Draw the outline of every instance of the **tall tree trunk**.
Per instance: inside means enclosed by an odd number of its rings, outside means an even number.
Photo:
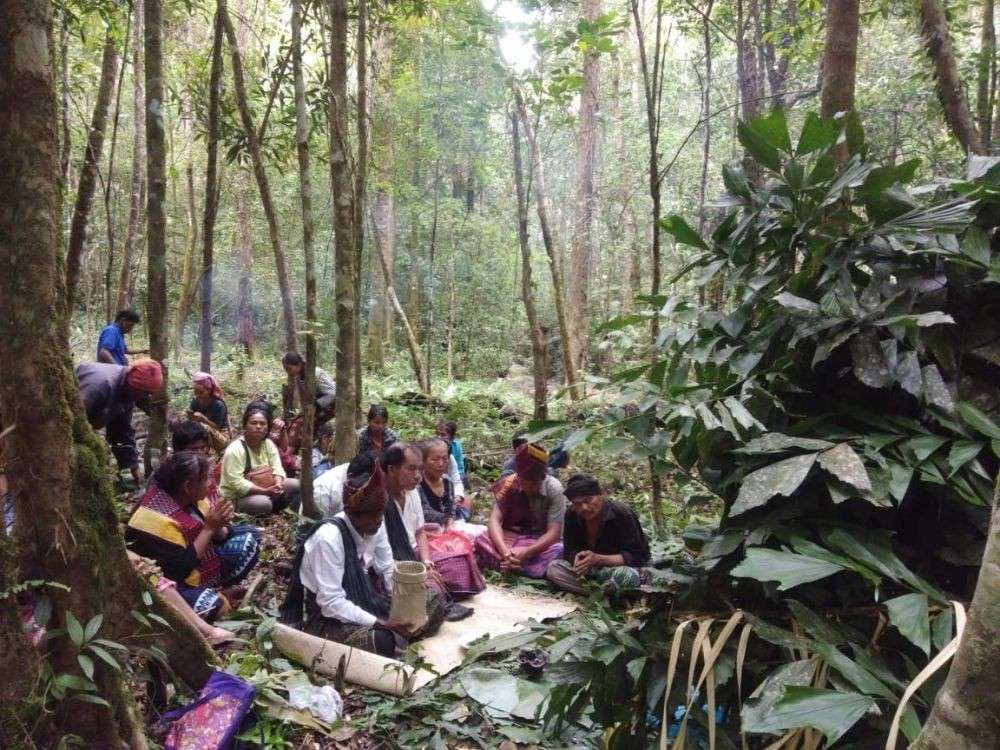
[[[169,343],[167,313],[166,259],[166,188],[165,89],[163,76],[162,33],[162,0],[145,0],[145,58],[147,177],[147,317],[150,357],[162,364],[164,372],[164,385],[161,391],[152,397],[153,406],[150,412],[149,430],[145,450],[147,473],[151,470],[152,450],[158,450],[161,456],[166,454],[166,414],[168,402],[167,388],[168,374],[166,365]]]
[[[949,34],[944,6],[941,0],[918,0],[921,17],[921,30],[926,52],[934,68],[937,95],[943,110],[946,122],[953,135],[965,151],[976,154],[984,153],[983,140],[977,128],[966,97],[953,45]]]
[[[528,198],[524,184],[519,123],[519,116],[516,112],[511,114],[513,170],[517,203],[517,228],[521,259],[521,292],[532,346],[534,419],[538,420],[547,419],[547,374],[545,338],[540,325],[535,304],[528,233]]]
[[[117,80],[111,142],[103,194],[105,214],[106,234],[108,246],[104,277],[105,320],[113,320],[112,280],[115,256],[115,237],[112,204],[112,197],[115,181],[114,172],[121,104],[121,96],[126,66],[124,62],[128,57],[130,33],[134,12],[130,12],[128,17],[122,55],[122,64],[117,75]]]
[[[912,746],[913,750],[979,750],[995,747],[1000,733],[1000,695],[990,677],[1000,672],[1000,581],[1000,484],[995,496],[991,522],[978,580],[963,636],[944,683],[939,691],[919,739]]]
[[[562,342],[563,365],[571,399],[576,397],[577,373],[572,357],[572,347],[565,301],[565,286],[563,282],[562,272],[548,215],[548,200],[544,170],[540,149],[523,96],[518,88],[512,84],[517,114],[520,118],[530,150],[535,193],[535,203],[544,245],[548,258],[553,284],[553,294],[555,301],[558,325]]]
[[[368,85],[367,33],[368,13],[367,0],[358,0],[357,5],[358,24],[356,38],[356,109],[357,157],[355,171],[353,229],[355,246],[354,335],[354,367],[355,389],[354,417],[356,426],[362,426],[362,415],[361,400],[363,391],[362,380],[361,333],[361,297],[364,239],[364,224],[367,184],[369,138],[368,107]]]
[[[596,125],[599,108],[600,58],[596,49],[590,47],[584,55],[583,70],[583,87],[580,94],[579,123],[577,134],[576,175],[576,197],[567,304],[568,302],[571,342],[571,355],[576,371],[580,374],[586,367],[589,344],[589,313],[590,281],[593,263],[594,167],[596,139]],[[603,12],[603,0],[581,0],[582,20],[592,25]],[[583,397],[583,387],[577,376],[576,398]]]
[[[222,15],[226,36],[230,50],[235,94],[243,128],[263,209],[267,220],[269,235],[275,259],[276,272],[282,304],[286,350],[297,351],[298,347],[295,320],[283,241],[277,221],[277,216],[253,118],[249,105],[240,50],[234,29],[228,13],[224,11]]]
[[[316,378],[315,374],[317,354],[315,329],[316,321],[316,282],[313,240],[314,234],[309,148],[309,121],[305,98],[305,90],[302,60],[301,26],[302,22],[300,0],[292,0],[291,9],[292,56],[296,117],[296,145],[299,173],[300,200],[303,224],[303,244],[305,271],[306,309],[306,349],[305,394],[303,405],[304,421],[301,436],[301,493],[302,511],[308,518],[317,518],[319,514],[314,501],[312,475],[312,453],[314,437]]]
[[[390,29],[381,30],[375,41],[374,57],[378,65],[374,83],[385,81],[381,98],[377,98],[374,107],[377,117],[373,134],[376,150],[380,157],[376,159],[376,185],[372,211],[373,228],[387,261],[390,277],[394,272],[395,250],[395,207],[392,187],[395,174],[395,149],[393,127],[393,111],[388,100],[391,90],[392,58],[394,38]],[[378,369],[384,368],[384,349],[394,347],[393,308],[385,290],[387,285],[392,283],[392,278],[387,283],[381,272],[380,262],[373,278],[374,283],[373,298],[375,302],[369,318],[369,337],[368,350],[370,359]]]
[[[657,0],[655,15],[655,30],[652,48],[652,65],[650,65],[640,9],[638,0],[630,0],[630,7],[635,28],[643,86],[647,122],[649,191],[652,203],[651,242],[652,261],[650,293],[654,297],[660,293],[661,273],[661,236],[660,220],[662,205],[662,179],[659,166],[659,142],[663,85],[663,15],[662,0]],[[655,528],[658,534],[664,530],[665,522],[662,506],[662,483],[654,458],[649,458],[651,489],[651,509]],[[655,361],[658,356],[655,345],[659,335],[659,316],[655,313],[651,319],[650,329],[651,357]],[[737,66],[739,71],[740,53],[738,49],[737,56]],[[741,9],[741,1],[737,0],[737,7]]]
[[[124,240],[120,274],[118,284],[115,307],[119,310],[128,306],[129,301],[134,250],[140,231],[145,193],[145,100],[143,54],[144,26],[144,0],[134,0],[133,9],[133,48],[132,53],[133,105],[132,111],[133,127],[133,143],[129,217]]]
[[[329,101],[331,187],[332,191],[336,274],[335,289],[336,320],[337,324],[336,386],[338,407],[335,416],[334,459],[338,463],[347,461],[354,455],[356,448],[354,410],[356,398],[354,369],[358,364],[355,357],[355,328],[357,324],[354,304],[356,280],[354,233],[353,225],[355,214],[353,190],[350,177],[348,131],[347,60],[347,41],[348,21],[347,0],[328,0],[331,25]]]
[[[189,156],[185,171],[187,194],[186,206],[187,220],[186,249],[182,269],[181,287],[175,322],[174,347],[175,357],[180,358],[184,329],[197,293],[195,270],[198,246],[198,224],[194,183],[194,168],[190,154],[193,147],[193,139],[189,139]]]
[[[36,667],[44,657],[53,673],[80,674],[76,647],[68,636],[54,631],[66,624],[68,612],[84,623],[102,613],[99,637],[144,646],[156,640],[148,631],[139,632],[128,610],[143,607],[140,595],[148,588],[129,567],[119,529],[106,460],[107,448],[87,424],[73,373],[64,283],[59,248],[61,198],[57,108],[52,79],[51,7],[47,0],[0,0],[0,141],[0,194],[6,198],[0,214],[0,265],[18,272],[0,274],[0,333],[5,343],[5,356],[0,359],[0,422],[14,429],[4,438],[4,458],[19,470],[9,475],[16,541],[25,572],[61,586],[45,589],[54,607],[48,642],[36,658],[12,616],[0,616],[1,643],[19,645],[27,654],[5,651],[4,669],[0,673],[0,695],[19,695],[10,685],[37,686],[40,676],[19,669]],[[14,747],[55,747],[65,735],[76,735],[85,747],[147,747],[136,705],[119,672],[95,659],[94,686],[110,707],[70,700],[59,703],[34,726],[19,724],[24,734],[10,742]],[[180,618],[165,611],[156,598],[158,613],[172,619],[173,628],[159,636],[168,650],[168,658],[196,687],[206,678],[215,659]],[[0,704],[0,724],[14,726],[18,703]],[[0,545],[9,553],[9,537],[0,531]],[[181,659],[185,649],[194,659]]]
[[[434,308],[435,294],[435,273],[434,264],[438,232],[440,195],[441,191],[440,168],[440,155],[436,160],[432,186],[433,198],[431,231],[428,249],[426,276],[428,280],[428,288],[426,296],[426,322],[424,339],[425,353],[425,370],[429,392],[432,380],[433,362],[432,356],[435,333]],[[440,143],[441,135],[438,118],[435,118],[435,141]],[[414,250],[419,250],[419,246],[415,246]]]
[[[983,0],[982,20],[978,66],[977,97],[977,122],[982,141],[983,152],[988,153],[991,145],[993,104],[996,73],[996,38],[994,24],[994,0]]]
[[[236,343],[243,347],[246,360],[254,360],[255,326],[253,310],[252,283],[253,255],[253,224],[246,191],[241,184],[236,201],[236,212],[238,224],[240,273],[238,283],[236,334]],[[241,367],[239,375],[242,380],[244,374]]]
[[[829,119],[839,112],[846,112],[854,109],[854,102],[857,50],[859,31],[859,0],[834,0],[829,3],[824,51],[821,66],[822,72],[821,95],[821,115]]]
[[[224,18],[226,14],[226,0],[217,0],[212,47],[206,148],[207,154],[202,240],[200,342],[200,366],[203,371],[211,371],[213,341],[212,332],[212,308],[214,273],[214,231],[218,208],[219,185],[218,172],[218,150],[223,54]]]
[[[758,66],[755,46],[747,39],[751,18],[748,17],[743,0],[736,0],[736,57],[737,83],[742,114],[745,122],[760,116],[762,92],[760,73]],[[832,4],[836,5],[840,0],[832,0]]]
[[[81,258],[86,240],[87,226],[101,160],[109,107],[116,76],[118,56],[113,29],[109,23],[106,33],[102,55],[101,74],[83,163],[81,168],[71,226],[66,258],[66,306],[69,313],[73,312],[77,285],[80,273]]]

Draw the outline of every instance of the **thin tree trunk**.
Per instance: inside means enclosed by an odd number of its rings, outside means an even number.
[[[128,55],[131,24],[134,13],[130,12],[128,17],[122,56],[122,63],[117,76],[114,113],[108,163],[103,193],[108,248],[105,267],[104,284],[105,320],[113,320],[112,282],[115,254],[115,239],[112,206],[112,192],[115,184],[114,171],[120,115],[122,89],[126,67],[124,63]]]
[[[166,455],[166,414],[168,401],[166,361],[169,347],[167,312],[166,255],[166,188],[165,89],[163,75],[162,32],[162,0],[145,0],[144,14],[147,166],[147,317],[150,356],[164,367],[164,385],[160,392],[152,395],[153,405],[150,412],[149,429],[145,451],[147,474],[152,468],[152,451],[158,450],[160,455]]]
[[[207,133],[207,158],[202,238],[200,347],[200,366],[203,371],[211,371],[213,341],[212,332],[212,307],[214,272],[214,231],[218,208],[218,150],[223,54],[222,50],[224,31],[223,19],[226,14],[226,0],[217,0],[214,24],[211,63]]]
[[[436,160],[432,187],[433,193],[432,222],[429,246],[427,270],[428,288],[426,298],[426,322],[424,339],[425,353],[425,368],[428,392],[431,386],[433,365],[432,352],[435,331],[434,310],[434,299],[435,285],[434,264],[438,231],[440,192],[441,188],[440,171],[440,155]],[[436,139],[439,143],[441,139],[440,127],[435,125]]]
[[[81,168],[66,257],[66,278],[65,282],[67,311],[73,313],[77,285],[80,273],[81,259],[85,247],[88,220],[95,190],[99,165],[102,155],[108,112],[116,78],[118,55],[113,31],[110,24],[107,29],[102,55],[101,74],[83,164]]]
[[[707,7],[703,12],[702,25],[702,32],[705,57],[705,76],[703,81],[701,109],[703,124],[703,134],[701,172],[699,187],[699,216],[698,231],[700,237],[703,233],[707,220],[707,214],[705,205],[709,163],[711,147],[711,116],[712,53],[710,26],[710,18],[713,6],[715,0],[709,0]]]
[[[446,379],[449,384],[454,380],[453,360],[453,342],[457,316],[457,294],[456,275],[457,237],[453,232],[452,239],[452,249],[449,260],[449,303],[446,348]]]
[[[387,259],[382,247],[378,233],[376,233],[375,238],[376,250],[383,274],[387,280],[386,293],[394,310],[401,322],[405,336],[412,366],[418,385],[423,393],[429,393],[429,388],[420,351],[419,342],[410,323],[409,319],[398,298],[388,272]]]
[[[296,116],[296,146],[299,171],[300,199],[303,223],[303,244],[305,271],[306,303],[306,348],[305,393],[302,406],[304,419],[301,435],[301,493],[302,511],[308,518],[316,518],[320,515],[314,502],[312,475],[312,453],[314,437],[316,379],[315,374],[317,354],[315,330],[316,320],[316,284],[314,250],[314,229],[309,149],[309,120],[306,107],[304,78],[302,64],[301,26],[302,22],[300,0],[292,0],[291,7],[292,58]]]
[[[529,145],[532,162],[532,172],[535,183],[535,203],[544,245],[548,257],[553,283],[553,295],[555,299],[557,318],[562,344],[563,364],[571,398],[575,398],[577,374],[572,357],[572,344],[568,325],[561,265],[558,258],[554,239],[549,221],[547,205],[548,201],[544,169],[539,145],[522,95],[519,89],[512,84],[516,108],[525,132],[525,136]]]
[[[991,145],[994,86],[996,71],[996,38],[994,24],[994,0],[983,0],[982,20],[978,66],[977,97],[977,123],[982,139],[983,153],[988,153]]]
[[[919,739],[912,746],[913,750],[981,750],[994,747],[1000,734],[1000,695],[990,677],[1000,672],[1000,602],[1000,484],[995,496],[991,522],[978,580],[963,636],[944,683],[939,691]]]
[[[0,273],[0,331],[7,355],[0,359],[0,422],[14,429],[4,437],[4,458],[19,470],[8,475],[14,522],[13,530],[20,560],[42,580],[61,585],[44,589],[54,608],[45,650],[36,651],[27,644],[8,604],[0,621],[2,644],[20,646],[27,654],[8,651],[0,677],[0,696],[22,696],[25,687],[39,686],[40,674],[20,670],[35,668],[45,659],[51,674],[79,673],[78,650],[68,636],[55,634],[71,613],[83,624],[102,613],[99,637],[146,646],[155,640],[148,631],[140,633],[128,610],[144,607],[140,595],[148,588],[130,568],[117,524],[114,496],[107,478],[106,447],[87,424],[74,377],[59,248],[61,202],[58,123],[51,62],[51,8],[47,0],[0,0],[0,141],[0,195],[5,196],[5,210],[0,212],[0,266],[17,268],[17,273]],[[9,744],[14,747],[54,747],[71,734],[85,747],[146,747],[135,701],[118,671],[95,659],[94,686],[111,708],[70,700],[54,703],[54,713],[43,712],[30,729],[13,718],[24,706],[13,701],[0,704],[0,725],[23,729]],[[176,665],[196,687],[208,676],[210,663],[217,661],[183,621],[173,616],[173,629],[161,636],[171,661],[184,648],[201,662],[200,668],[187,671],[179,659]],[[0,543],[7,557],[4,574],[9,573],[9,536],[0,531]]]
[[[528,233],[528,198],[524,184],[519,123],[519,114],[511,113],[513,170],[517,202],[517,225],[521,262],[521,294],[527,320],[532,349],[534,419],[538,420],[547,419],[547,375],[545,338],[540,325],[535,304]]]
[[[369,141],[368,104],[368,84],[367,33],[368,11],[367,0],[358,0],[357,5],[358,24],[356,38],[356,106],[357,158],[355,168],[354,210],[355,276],[354,305],[354,367],[355,389],[354,415],[356,427],[362,425],[361,399],[363,391],[362,382],[361,333],[361,297],[364,239],[364,221],[366,201]]]
[[[653,298],[659,294],[661,279],[661,245],[660,226],[661,204],[661,177],[659,171],[659,149],[660,117],[663,87],[662,26],[663,21],[662,0],[657,0],[652,63],[650,67],[638,0],[629,0],[636,33],[647,118],[649,190],[652,203],[651,246],[652,265],[650,293]],[[655,528],[658,535],[666,527],[662,506],[662,482],[654,460],[650,457],[651,509]],[[655,313],[650,320],[651,357],[655,361],[658,355],[654,345],[659,335],[659,316]],[[737,64],[739,70],[739,50]]]
[[[129,217],[123,247],[122,259],[115,306],[118,310],[126,308],[129,304],[134,248],[140,231],[145,193],[145,100],[143,54],[144,26],[144,0],[134,0],[133,11],[133,48],[132,52],[133,106],[133,143]]]
[[[238,283],[236,334],[236,342],[243,347],[245,359],[252,361],[254,357],[255,333],[255,326],[253,310],[252,281],[253,257],[253,224],[246,191],[241,184],[236,203],[236,212],[238,224],[240,273]],[[241,366],[238,377],[243,378],[244,373]]]
[[[282,304],[286,350],[297,351],[298,347],[295,320],[283,241],[278,224],[270,186],[248,100],[241,55],[233,26],[228,13],[225,9],[222,14],[224,27],[230,50],[235,95],[261,201],[268,225],[269,236],[275,259],[276,272]]]
[[[187,194],[186,206],[187,218],[187,246],[183,262],[180,294],[175,323],[174,345],[175,357],[180,358],[184,329],[197,293],[195,274],[195,266],[197,262],[198,238],[198,225],[194,183],[194,170],[190,152],[193,147],[193,142],[189,142],[189,158],[185,169]]]
[[[589,321],[590,285],[593,263],[594,166],[596,141],[596,127],[599,109],[600,59],[596,49],[590,49],[585,53],[582,72],[583,84],[580,96],[579,123],[577,134],[575,218],[573,232],[567,302],[572,342],[571,356],[577,373],[582,373],[586,366],[589,346]],[[593,24],[603,11],[603,0],[583,0],[580,6],[583,21]],[[584,389],[578,375],[575,397],[582,398]]]
[[[355,267],[354,198],[350,175],[348,135],[347,52],[348,13],[346,0],[328,0],[331,26],[329,97],[330,157],[336,274],[335,289],[336,320],[337,324],[336,386],[338,406],[335,417],[334,458],[337,463],[348,461],[355,453],[355,369],[358,365],[355,356],[355,291],[357,275]]]
[[[934,68],[937,95],[943,110],[946,122],[953,135],[965,151],[977,154],[984,153],[983,140],[977,128],[966,97],[953,46],[948,29],[944,7],[941,0],[918,0],[921,19],[921,30],[926,52]]]

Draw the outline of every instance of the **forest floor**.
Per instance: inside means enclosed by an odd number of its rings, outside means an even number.
[[[294,548],[296,517],[288,512],[257,523],[264,529],[261,559],[250,595],[220,625],[235,632],[241,640],[219,651],[225,668],[257,686],[259,723],[244,738],[255,747],[286,748],[370,750],[385,747],[580,747],[593,743],[596,734],[586,719],[554,732],[535,717],[535,710],[546,702],[550,687],[543,676],[537,683],[522,678],[517,655],[528,645],[551,645],[587,627],[594,613],[607,614],[597,598],[583,604],[578,612],[532,631],[534,637],[472,643],[464,665],[406,699],[342,684],[345,717],[331,726],[314,722],[308,714],[291,711],[286,699],[288,687],[308,679],[318,686],[331,681],[287,661],[267,637],[285,591]],[[510,438],[530,422],[530,378],[526,393],[521,370],[515,366],[507,379],[456,382],[437,387],[430,399],[416,392],[403,362],[382,373],[366,375],[364,403],[384,403],[389,409],[392,427],[406,440],[417,440],[434,434],[435,423],[444,418],[456,420],[466,456],[476,522],[484,522],[491,498],[489,489],[510,449]],[[244,403],[261,395],[278,404],[283,373],[277,355],[249,363],[220,357],[216,368],[235,423]],[[646,472],[627,458],[610,458],[585,443],[574,450],[569,471],[582,468],[596,474],[614,496],[633,504],[650,530]],[[667,498],[668,531],[652,544],[661,555],[679,547],[677,533],[687,521],[700,521],[676,499]],[[193,355],[171,363],[171,407],[183,412],[190,397],[189,376],[197,367]],[[510,690],[520,698],[509,712],[487,707],[471,696],[498,690]],[[545,590],[545,583],[488,574],[489,585]],[[123,493],[121,509],[124,521],[129,496]],[[555,405],[556,417],[564,416],[565,406]],[[192,696],[175,696],[176,704]],[[610,615],[628,619],[627,612]],[[156,737],[155,721],[149,729]]]

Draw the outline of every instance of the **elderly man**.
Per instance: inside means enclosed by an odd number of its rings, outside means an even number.
[[[95,363],[84,363],[77,366],[76,371],[80,397],[84,404],[88,421],[94,429],[105,429],[105,436],[120,468],[129,470],[136,484],[142,484],[144,477],[139,463],[135,437],[131,422],[134,405],[139,405],[145,412],[148,408],[148,396],[163,389],[164,381],[162,369],[158,362],[151,360],[143,360],[129,366]]]
[[[488,524],[488,533],[476,538],[476,556],[481,568],[506,571],[534,578],[543,578],[550,563],[562,554],[561,536],[566,504],[561,483],[547,473],[548,454],[540,445],[528,443],[520,446],[514,456],[514,473],[499,479],[492,487],[495,501]]]
[[[577,473],[569,478],[564,492],[571,506],[565,522],[563,558],[552,562],[548,567],[546,579],[557,589],[577,594],[587,594],[586,580],[601,584],[612,594],[638,586],[643,578],[642,567],[648,564],[650,557],[648,541],[634,512],[623,504],[607,498],[598,481],[591,474]]]
[[[411,633],[407,624],[390,624],[388,620],[394,563],[383,521],[388,499],[383,471],[369,456],[358,456],[350,463],[343,491],[344,510],[313,527],[301,547],[294,564],[288,596],[281,608],[282,621],[302,628],[305,632],[388,657],[394,657],[406,648]]]

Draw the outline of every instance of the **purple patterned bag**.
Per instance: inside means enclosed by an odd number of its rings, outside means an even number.
[[[232,747],[243,722],[253,703],[255,688],[248,683],[228,673],[215,670],[201,691],[199,698],[190,704],[167,713],[161,718],[165,722],[172,722],[165,741],[165,750],[227,750]]]

